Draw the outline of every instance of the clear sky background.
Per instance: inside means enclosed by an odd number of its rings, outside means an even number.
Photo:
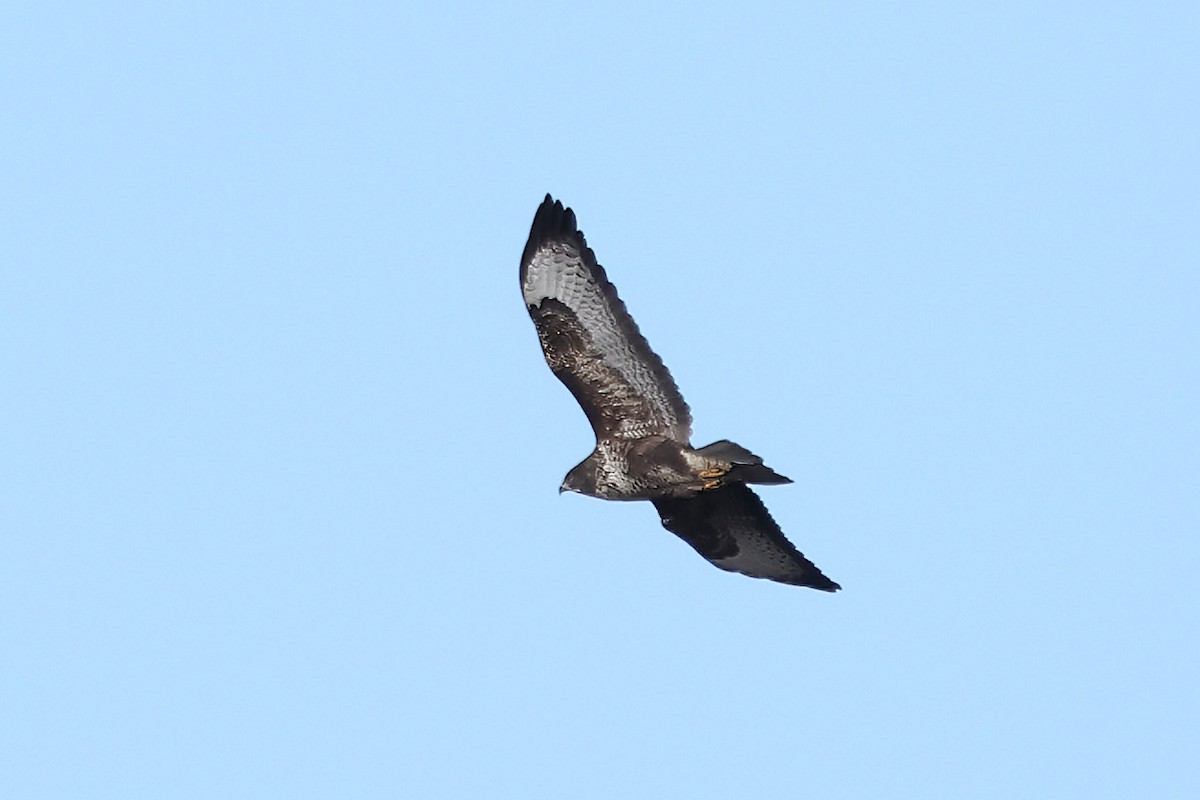
[[[1200,588],[1200,147],[1200,11],[1195,3],[1001,4],[494,4],[11,4],[0,15],[0,526],[0,796],[15,798],[1187,797],[1200,795]],[[761,492],[786,533],[845,590],[833,595],[721,573],[661,527],[651,507],[556,495],[561,476],[592,447],[586,418],[545,366],[518,290],[517,264],[535,208],[548,191],[574,208],[598,256],[693,408],[697,443],[732,437],[797,482]]]

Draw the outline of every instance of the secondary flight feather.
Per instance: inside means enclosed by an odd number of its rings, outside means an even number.
[[[560,489],[609,500],[650,500],[664,525],[717,567],[728,571],[832,592],[840,588],[789,542],[748,484],[782,484],[792,482],[763,464],[762,458],[726,439],[698,449],[691,447],[691,413],[666,367],[641,334],[577,226],[573,211],[547,195],[535,215],[520,266],[521,290],[549,367],[575,397],[595,431],[596,445],[592,453],[566,475]]]

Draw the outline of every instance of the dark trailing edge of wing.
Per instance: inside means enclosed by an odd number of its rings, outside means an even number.
[[[784,583],[833,592],[841,589],[840,585],[828,578],[788,540],[756,494],[743,484],[729,484],[719,490],[703,492],[691,499],[661,498],[653,500],[664,527],[681,538],[713,564],[725,570]]]

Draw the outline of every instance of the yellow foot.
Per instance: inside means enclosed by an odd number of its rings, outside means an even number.
[[[722,487],[722,481],[718,479],[714,480],[707,480],[703,483],[702,490],[713,490]]]
[[[713,469],[702,470],[697,473],[700,478],[709,479],[718,478],[726,472],[718,467]]]

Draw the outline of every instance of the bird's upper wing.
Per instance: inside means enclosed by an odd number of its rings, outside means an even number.
[[[652,351],[578,229],[573,211],[547,195],[535,216],[521,262],[520,279],[523,296],[538,333],[546,360],[554,373],[568,388],[586,413],[598,440],[609,438],[635,439],[653,435],[664,435],[685,443],[690,439],[690,411],[661,359]]]
[[[826,576],[787,540],[757,495],[744,484],[732,483],[719,489],[703,492],[690,499],[660,498],[653,501],[664,526],[684,540],[709,561],[721,569],[760,578],[832,592],[842,588]]]

